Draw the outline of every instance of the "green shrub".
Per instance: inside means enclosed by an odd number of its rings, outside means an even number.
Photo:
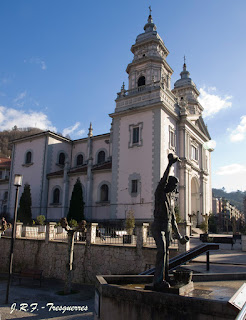
[[[205,233],[208,233],[208,223],[207,225],[206,221],[204,221],[200,224],[199,228]]]
[[[38,215],[36,219],[38,224],[39,225],[44,225],[45,223],[45,216],[43,215],[39,215],[39,217]]]
[[[73,227],[77,227],[78,226],[78,222],[74,219],[71,219],[69,222],[69,226],[73,228]]]
[[[217,233],[217,225],[218,223],[215,215],[213,214],[212,213],[209,217],[208,224],[208,228],[211,233]]]

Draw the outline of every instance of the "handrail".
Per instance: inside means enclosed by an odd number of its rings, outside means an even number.
[[[207,253],[207,269],[209,269],[209,251],[212,250],[218,250],[220,245],[212,243],[208,243],[210,244],[202,244],[181,254],[174,257],[169,260],[169,270],[171,270],[185,263],[190,261],[204,253]],[[151,269],[145,271],[139,274],[142,275],[150,275],[154,274],[155,270],[155,268],[151,268]]]

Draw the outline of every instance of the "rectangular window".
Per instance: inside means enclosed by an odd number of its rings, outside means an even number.
[[[132,180],[131,193],[137,193],[138,189],[138,180]]]
[[[0,179],[4,178],[3,177],[3,174],[1,170],[0,172]]]
[[[143,122],[140,122],[136,124],[130,124],[129,127],[129,139],[128,146],[129,148],[140,147],[143,145],[142,133],[143,129]]]
[[[196,147],[192,145],[191,148],[191,158],[192,160],[196,160],[197,162],[198,158],[198,151],[197,147]]]
[[[174,130],[170,125],[169,128],[169,148],[175,150],[176,146],[176,135]]]
[[[133,130],[133,137],[132,142],[133,144],[138,143],[139,143],[139,127],[134,127]]]

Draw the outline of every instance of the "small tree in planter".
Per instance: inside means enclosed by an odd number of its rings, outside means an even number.
[[[74,219],[71,219],[69,222],[69,226],[73,228],[78,226],[78,222]]]
[[[209,216],[208,223],[208,230],[212,233],[217,233],[217,225],[218,225],[216,217],[214,214],[212,214]]]
[[[38,215],[36,219],[37,221],[38,227],[38,231],[41,232],[45,232],[45,216],[43,215],[39,215],[39,217]]]
[[[57,233],[59,234],[63,233],[63,229],[60,222],[58,222],[57,224],[56,222],[55,228],[57,229]]]
[[[200,225],[199,229],[200,228],[206,235],[208,232],[208,225],[206,221],[203,221]]]
[[[30,187],[29,183],[24,185],[24,190],[22,194],[20,199],[18,212],[17,215],[17,219],[24,223],[25,225],[30,224],[32,224],[32,211],[31,209],[32,203]]]
[[[128,214],[127,215],[125,226],[126,227],[127,235],[123,235],[123,243],[131,243],[132,241],[132,236],[135,225],[135,221],[134,212],[133,210],[129,210]]]
[[[68,262],[66,266],[66,276],[64,290],[63,294],[71,294],[72,292],[72,278],[73,262],[74,242],[74,236],[75,232],[81,232],[86,235],[86,222],[87,221],[83,220],[75,227],[71,227],[69,226],[66,218],[62,218],[60,221],[62,227],[67,231],[68,239]]]

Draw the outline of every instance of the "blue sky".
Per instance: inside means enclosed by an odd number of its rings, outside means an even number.
[[[120,89],[123,81],[127,84],[126,66],[133,58],[130,48],[135,41],[137,35],[142,32],[148,16],[148,5],[152,6],[152,15],[158,31],[170,53],[167,61],[174,71],[172,78],[172,85],[179,78],[185,54],[188,69],[194,82],[201,93],[200,100],[204,108],[204,118],[216,147],[212,155],[212,187],[224,187],[229,191],[240,189],[246,191],[246,112],[244,94],[246,44],[245,38],[246,30],[246,0],[216,0],[200,1],[196,0],[156,1],[150,0],[122,1],[42,0],[0,0],[0,33],[1,39],[0,62],[0,130],[11,129],[15,124],[19,127],[35,126],[70,135],[74,140],[83,137],[87,134],[90,121],[92,122],[95,135],[108,132],[110,128],[110,119],[107,115],[114,111],[116,94]]]

